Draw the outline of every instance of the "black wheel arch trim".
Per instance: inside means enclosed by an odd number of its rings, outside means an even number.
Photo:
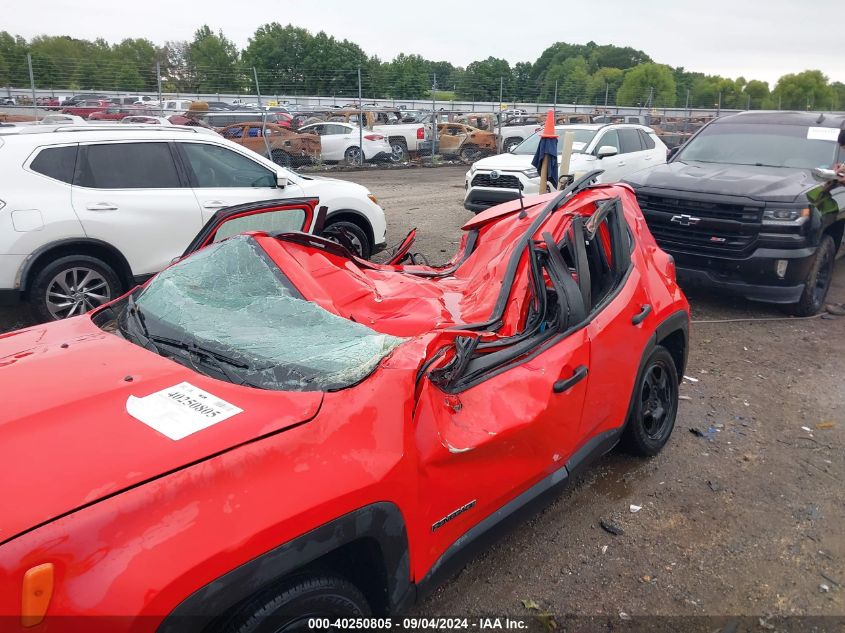
[[[378,545],[384,560],[388,586],[388,604],[391,612],[414,600],[414,589],[410,579],[409,549],[404,519],[399,508],[391,502],[377,502],[345,514],[271,550],[237,567],[195,591],[181,602],[159,625],[158,633],[200,632],[217,618],[250,596],[342,547],[364,539],[370,539]]]
[[[54,249],[74,246],[87,247],[94,247],[106,250],[119,262],[120,269],[115,271],[121,282],[130,287],[135,284],[131,268],[125,256],[115,247],[107,242],[98,239],[86,237],[74,237],[54,241],[43,245],[32,252],[25,260],[18,273],[20,282],[20,291],[27,291],[29,284],[30,278],[34,271],[36,262],[46,253]],[[92,256],[85,253],[78,254]]]

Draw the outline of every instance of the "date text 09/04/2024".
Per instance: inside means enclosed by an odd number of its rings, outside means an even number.
[[[441,629],[488,630],[524,630],[528,628],[528,623],[525,619],[500,618],[496,617],[472,618],[415,618],[411,617],[400,620],[391,618],[340,618],[332,620],[327,618],[311,618],[308,622],[308,628],[313,630],[326,629],[384,629],[417,630]]]

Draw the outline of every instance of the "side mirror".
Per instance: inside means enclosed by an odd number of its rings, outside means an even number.
[[[276,186],[280,189],[284,189],[289,183],[287,177],[277,173],[276,180]]]
[[[812,174],[815,179],[822,181],[834,181],[838,179],[838,175],[835,170],[831,169],[821,168],[815,168],[812,170]]]
[[[600,159],[617,155],[619,153],[618,148],[609,145],[605,145],[600,147],[597,153],[597,157]]]
[[[682,146],[678,145],[668,150],[667,155],[667,160],[671,160],[680,150]]]

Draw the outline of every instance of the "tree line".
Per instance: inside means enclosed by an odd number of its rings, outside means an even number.
[[[29,40],[0,31],[0,86],[29,86],[27,55],[31,53],[34,79],[38,88],[60,90],[156,91],[160,77],[164,93],[254,93],[256,78],[262,94],[315,95],[356,99],[360,84],[364,98],[427,99],[435,95],[440,100],[560,103],[639,106],[744,109],[845,109],[845,83],[829,81],[820,69],[785,75],[771,88],[767,82],[741,77],[733,79],[700,73],[656,63],[644,51],[611,45],[554,43],[535,61],[514,63],[493,56],[459,67],[445,61],[430,61],[418,55],[401,53],[388,62],[367,54],[357,43],[275,22],[259,26],[242,51],[223,34],[202,25],[190,41],[169,41],[160,46],[146,39],[126,39],[113,45],[101,38],[92,41],[62,36],[40,36]]]

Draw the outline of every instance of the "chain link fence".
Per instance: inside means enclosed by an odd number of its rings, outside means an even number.
[[[393,165],[414,162],[472,162],[485,156],[505,152],[535,132],[542,125],[547,111],[553,109],[557,124],[616,122],[637,123],[652,127],[670,148],[681,144],[712,117],[739,110],[723,108],[721,92],[707,108],[690,101],[690,92],[668,94],[658,86],[643,85],[639,90],[621,92],[618,85],[595,77],[545,77],[542,81],[510,75],[498,77],[440,76],[434,73],[385,73],[374,67],[302,72],[295,68],[271,69],[229,64],[224,67],[181,66],[164,63],[147,66],[69,59],[27,57],[12,62],[17,71],[9,75],[17,84],[0,88],[0,122],[29,122],[62,113],[94,122],[118,121],[204,125],[284,165],[299,169],[320,168],[331,165]],[[19,85],[22,77],[29,78],[29,85]],[[745,107],[756,106],[749,97]]]

